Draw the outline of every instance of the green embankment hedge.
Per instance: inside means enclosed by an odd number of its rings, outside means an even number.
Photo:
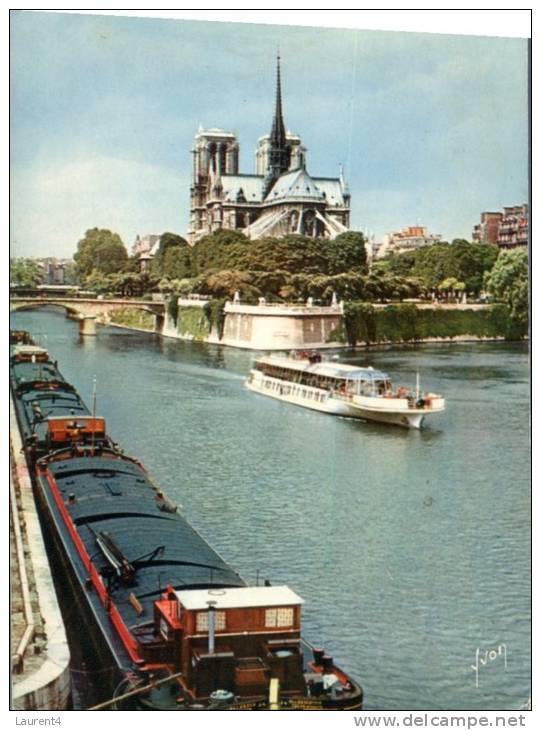
[[[111,313],[110,318],[112,323],[134,328],[154,331],[155,319],[153,315],[147,311],[129,308],[125,308]]]
[[[178,307],[177,328],[178,333],[184,337],[190,337],[197,341],[202,341],[210,335],[211,328],[210,323],[204,308],[200,307]]]
[[[342,324],[329,336],[331,341],[339,341],[350,345],[361,344],[412,342],[436,338],[468,337],[519,339],[527,333],[519,331],[510,318],[506,306],[496,304],[477,309],[421,309],[412,304],[396,304],[379,307],[360,302],[345,302]],[[225,316],[223,312],[224,300],[211,300],[203,307],[179,307],[177,313],[177,331],[183,336],[199,341],[205,340],[213,329],[221,339]]]
[[[185,337],[190,337],[196,340],[203,340],[209,336],[213,331],[221,340],[225,319],[224,309],[226,298],[209,300],[203,307],[180,307],[176,306],[175,313],[176,317],[173,317],[173,312],[174,306],[168,305],[168,312],[175,322],[178,333]]]
[[[413,304],[391,305],[381,308],[361,302],[346,302],[344,308],[344,316],[342,324],[333,334],[339,341],[353,345],[358,343],[411,342],[432,338],[471,337],[495,338],[502,337],[509,340],[520,339],[525,333],[518,330],[510,318],[505,306],[497,304],[478,309],[420,309]]]

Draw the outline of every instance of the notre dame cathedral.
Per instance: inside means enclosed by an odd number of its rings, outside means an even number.
[[[189,239],[192,244],[205,235],[220,229],[236,229],[255,239],[265,236],[279,237],[289,233],[295,233],[313,237],[333,238],[349,228],[350,196],[342,171],[339,178],[313,177],[306,171],[306,151],[299,136],[286,132],[282,112],[280,61],[278,56],[275,109],[271,132],[258,140],[255,174],[239,174],[239,145],[235,134],[219,129],[198,129],[193,150],[193,180],[191,188],[191,210]]]

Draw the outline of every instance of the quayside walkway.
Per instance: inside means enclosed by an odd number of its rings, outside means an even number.
[[[57,600],[34,501],[31,483],[11,403],[10,493],[10,606],[12,683],[11,688],[11,710],[52,710],[67,709],[70,697],[69,651],[64,627]]]

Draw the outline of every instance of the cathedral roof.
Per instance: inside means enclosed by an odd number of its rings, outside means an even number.
[[[223,192],[223,199],[227,202],[236,202],[239,195],[242,192],[246,202],[261,203],[263,198],[263,176],[251,175],[244,175],[222,175],[221,179]]]
[[[280,176],[271,189],[265,199],[267,202],[282,201],[288,199],[309,199],[322,202],[326,200],[323,189],[321,190],[314,179],[302,168],[297,170],[288,172]]]
[[[321,191],[325,194],[325,198],[329,206],[345,206],[344,193],[346,192],[339,178],[313,178],[314,182]]]

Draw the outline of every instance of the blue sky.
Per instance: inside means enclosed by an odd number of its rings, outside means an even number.
[[[239,133],[241,170],[253,173],[256,138],[270,130],[274,101],[275,55],[278,44],[282,58],[283,102],[286,127],[299,134],[308,149],[307,170],[315,176],[337,176],[342,162],[352,195],[352,227],[381,235],[407,225],[422,224],[447,239],[469,237],[481,211],[526,202],[528,195],[527,43],[523,39],[275,26],[17,11],[11,15],[11,254],[17,256],[72,256],[86,229],[96,226],[115,230],[130,248],[137,233],[187,232],[192,141],[199,125],[224,128]]]

